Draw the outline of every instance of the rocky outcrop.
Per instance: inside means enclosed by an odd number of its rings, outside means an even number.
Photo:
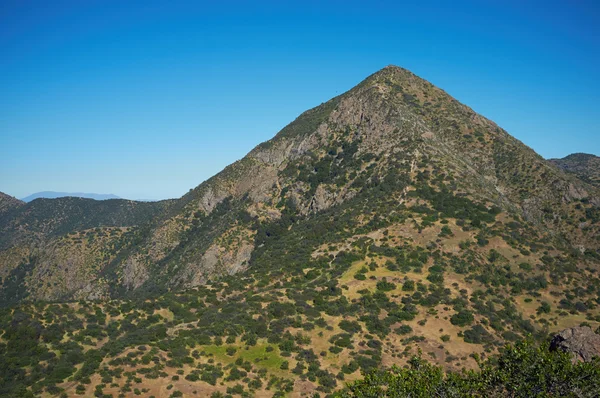
[[[590,362],[594,357],[600,357],[600,335],[594,333],[590,327],[583,326],[565,329],[554,336],[551,342],[551,350],[559,350],[571,353],[574,361]]]
[[[212,277],[221,275],[230,275],[238,273],[246,268],[251,257],[254,246],[251,242],[242,241],[237,244],[233,244],[229,247],[225,247],[215,244],[211,245],[204,253],[198,262],[186,264],[172,280],[173,286],[181,286],[188,288],[198,286],[203,284]]]
[[[127,259],[123,268],[123,283],[127,288],[132,289],[136,289],[143,285],[143,283],[147,280],[149,276],[147,267],[143,260],[138,256]]]

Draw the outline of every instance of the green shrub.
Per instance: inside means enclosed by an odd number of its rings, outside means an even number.
[[[454,325],[459,326],[465,326],[470,324],[474,321],[474,317],[472,313],[470,311],[462,310],[455,314],[450,318],[450,322]]]

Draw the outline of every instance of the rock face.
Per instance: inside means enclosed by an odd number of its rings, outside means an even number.
[[[585,326],[581,327],[575,327],[566,329],[560,332],[552,338],[551,347],[552,350],[560,350],[571,353],[575,361],[589,362],[595,357],[600,357],[600,335],[594,333],[590,327]]]

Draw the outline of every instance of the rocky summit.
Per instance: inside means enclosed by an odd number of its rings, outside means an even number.
[[[162,202],[102,201],[78,198],[38,199],[27,204],[5,195],[0,196],[0,289],[2,342],[19,332],[31,337],[30,347],[21,350],[0,342],[0,354],[11,361],[4,370],[18,376],[12,388],[5,377],[0,391],[57,394],[141,394],[145,396],[216,396],[235,394],[311,396],[315,392],[330,393],[374,369],[415,364],[411,359],[415,353],[447,370],[474,369],[506,343],[526,338],[543,339],[548,333],[586,323],[597,326],[600,321],[600,192],[595,175],[569,162],[547,161],[494,123],[406,69],[388,65],[347,92],[303,113],[275,136],[181,198]],[[29,358],[14,359],[16,351],[30,353]]]

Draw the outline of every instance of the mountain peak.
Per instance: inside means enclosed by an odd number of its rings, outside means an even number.
[[[369,77],[389,79],[393,82],[396,81],[403,81],[407,79],[418,79],[419,81],[426,82],[426,81],[407,69],[399,66],[390,64],[381,69]]]
[[[284,128],[272,139],[260,145],[260,148],[270,147],[277,139],[297,137],[303,137],[316,131],[321,124],[326,122],[335,112],[339,123],[345,123],[358,114],[368,117],[365,112],[388,113],[383,108],[389,109],[396,108],[401,104],[419,108],[429,98],[433,99],[439,97],[446,101],[458,102],[441,90],[435,87],[430,83],[404,68],[394,65],[388,65],[367,77],[355,86],[346,92],[304,112]],[[359,107],[346,105],[356,101],[362,103],[366,108],[373,108],[369,110]],[[374,108],[369,105],[378,104]]]
[[[374,84],[384,84],[382,85],[397,84],[409,78],[415,76],[413,73],[406,69],[395,65],[390,64],[377,71],[370,75],[355,87],[360,87],[365,85],[365,83]]]
[[[373,74],[375,75],[389,73],[396,73],[400,72],[401,73],[405,73],[407,72],[413,74],[407,69],[393,64],[389,64],[382,68],[378,71]]]
[[[391,64],[389,64],[381,69],[377,72],[376,73],[381,73],[400,72],[407,72],[408,70],[399,66]]]

